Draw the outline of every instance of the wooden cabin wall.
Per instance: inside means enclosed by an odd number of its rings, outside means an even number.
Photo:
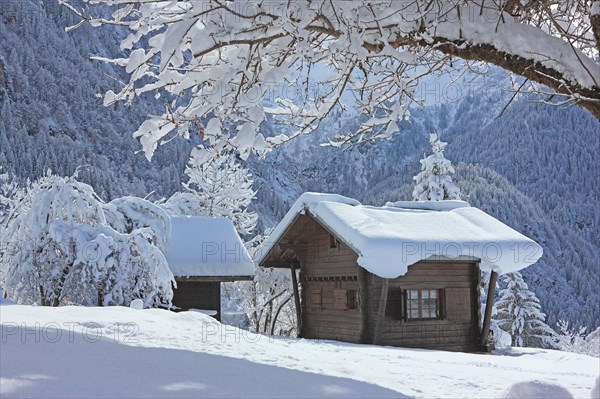
[[[329,339],[357,343],[375,343],[383,345],[463,351],[476,351],[479,347],[481,335],[479,324],[479,265],[475,262],[443,261],[424,261],[410,266],[406,275],[396,279],[389,280],[388,295],[399,290],[422,289],[439,290],[444,293],[444,315],[442,319],[409,320],[391,315],[383,320],[377,342],[375,342],[375,330],[383,280],[358,266],[356,254],[341,241],[332,247],[330,233],[309,215],[302,215],[282,240],[279,251],[272,263],[280,268],[295,261],[294,254],[300,257],[301,310],[302,314],[300,337],[312,339]],[[343,296],[349,292],[353,293],[354,306],[349,307]],[[394,302],[390,301],[389,313],[393,313]]]
[[[177,280],[177,289],[174,290],[173,304],[183,310],[187,310],[192,308],[206,310],[217,310],[217,315],[213,316],[220,321],[221,317],[221,301],[220,282],[204,282]]]
[[[361,342],[361,335],[363,331],[363,313],[360,306],[364,303],[359,275],[363,275],[363,281],[365,272],[356,263],[357,255],[342,243],[338,242],[335,248],[330,248],[330,234],[312,218],[303,229],[301,241],[304,245],[302,266],[300,278],[302,289],[302,319],[301,336],[305,338],[320,339],[329,339],[357,343]]]
[[[387,311],[381,330],[380,344],[385,345],[449,350],[454,351],[475,351],[480,343],[479,312],[480,304],[478,284],[479,280],[479,267],[477,263],[443,261],[439,262],[430,262],[422,261],[410,266],[407,274],[399,278],[389,280],[388,299],[394,298],[393,290],[429,289],[444,290],[443,308],[444,318],[427,320],[396,320],[394,307],[399,305],[393,301],[387,303]],[[366,328],[370,331],[374,331],[383,279],[370,274],[370,288],[369,293],[373,298]]]

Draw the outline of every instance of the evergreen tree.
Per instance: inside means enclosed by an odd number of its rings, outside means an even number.
[[[430,142],[433,154],[426,157],[420,161],[421,165],[421,172],[413,178],[417,182],[412,195],[414,201],[424,201],[429,200],[433,201],[448,200],[456,200],[460,199],[460,190],[453,182],[451,176],[455,171],[450,161],[444,157],[444,150],[447,143],[440,141],[436,133],[430,133]]]
[[[196,215],[226,217],[232,221],[240,235],[247,236],[253,231],[257,223],[257,214],[247,209],[256,194],[252,187],[253,183],[252,176],[247,169],[241,166],[233,152],[222,153],[207,161],[199,152],[194,150],[185,173],[188,177],[188,181],[183,184],[187,192],[182,193],[176,193],[162,205],[169,213],[176,215]]]
[[[496,320],[500,328],[512,334],[513,346],[542,347],[555,347],[552,338],[555,333],[551,328],[544,323],[546,315],[541,310],[541,306],[538,299],[533,292],[528,290],[528,287],[520,273],[516,272],[507,274],[503,276],[503,281],[506,285],[506,288],[502,289],[499,294],[500,298],[496,303],[497,313]]]

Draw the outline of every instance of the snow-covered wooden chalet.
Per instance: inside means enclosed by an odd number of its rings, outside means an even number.
[[[220,320],[221,316],[221,282],[227,282],[243,280],[252,280],[254,275],[254,263],[230,220],[226,218],[206,217],[171,217],[171,231],[170,248],[166,256],[168,263],[177,283],[177,287],[174,291],[173,305],[178,309],[185,310],[193,309],[205,311]]]
[[[462,351],[487,350],[487,344],[483,332],[489,330],[493,294],[498,274],[518,271],[536,262],[543,253],[538,244],[482,211],[462,201],[416,202],[389,203],[383,207],[364,206],[355,200],[332,194],[305,193],[296,202],[260,250],[257,262],[262,267],[291,268],[300,337],[318,339],[329,339],[349,342]],[[491,294],[485,307],[480,302],[480,270],[488,272]]]

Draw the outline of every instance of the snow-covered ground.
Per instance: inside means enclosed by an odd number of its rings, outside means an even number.
[[[600,361],[596,358],[563,352],[534,349],[515,349],[493,355],[471,354],[358,345],[327,341],[273,339],[220,324],[204,314],[193,312],[172,313],[164,310],[137,310],[121,307],[99,308],[71,307],[52,308],[12,305],[0,306],[1,340],[0,345],[0,397],[9,397],[287,397],[424,397],[481,398],[534,396],[589,398],[599,394],[592,391],[600,373]]]

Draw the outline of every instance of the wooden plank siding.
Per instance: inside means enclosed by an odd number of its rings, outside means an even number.
[[[337,242],[335,248],[330,248],[330,234],[313,219],[307,216],[309,220],[304,224],[302,238],[305,251],[302,264],[301,282],[303,294],[302,319],[302,337],[316,339],[327,339],[358,343],[361,342],[363,323],[361,285],[358,279],[359,268],[356,263],[357,255],[341,242]],[[344,291],[355,291],[354,309],[346,309],[343,302],[344,298]],[[321,304],[314,304],[317,297],[321,300]]]
[[[202,282],[177,280],[177,287],[174,291],[173,304],[183,310],[195,309],[210,310],[216,310],[217,314],[214,316],[217,320],[221,320],[221,307],[220,282]]]
[[[384,345],[438,349],[458,351],[476,351],[482,336],[479,327],[479,293],[478,288],[479,268],[477,263],[440,261],[432,262],[422,261],[410,266],[406,275],[389,281],[389,290],[399,289],[406,290],[439,290],[442,296],[443,318],[439,319],[412,320],[405,318],[397,321],[392,317],[386,317],[382,330],[380,344]],[[383,279],[372,275],[370,291],[372,296],[376,297],[380,294]],[[372,315],[369,319],[367,329],[374,328],[375,319]],[[370,311],[373,315],[377,315],[377,309],[373,306]],[[388,309],[388,314],[395,313]]]

